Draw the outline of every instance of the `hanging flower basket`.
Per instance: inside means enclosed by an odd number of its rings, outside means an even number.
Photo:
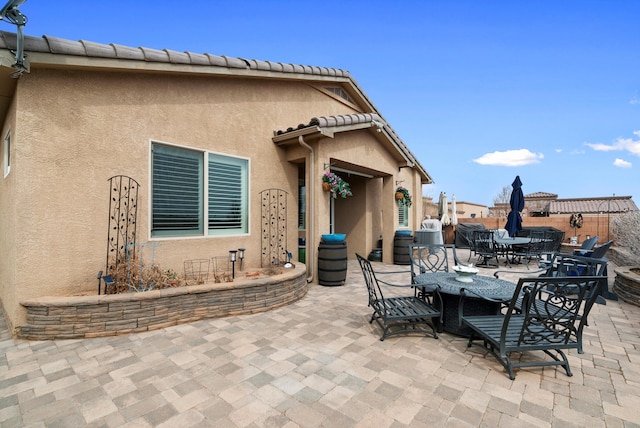
[[[405,188],[401,186],[396,189],[395,198],[398,202],[400,205],[404,205],[408,207],[412,206],[412,201],[411,196],[408,190],[408,189]]]
[[[349,184],[343,180],[339,176],[332,172],[325,172],[322,177],[322,182],[323,190],[330,192],[331,197],[335,199],[339,196],[345,198],[352,195]]]

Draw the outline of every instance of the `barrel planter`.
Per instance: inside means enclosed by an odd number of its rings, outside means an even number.
[[[347,267],[347,246],[345,241],[339,242],[325,242],[321,240],[318,249],[318,281],[320,285],[327,286],[339,286],[344,285],[346,279]]]
[[[394,264],[401,265],[410,265],[411,263],[409,252],[409,245],[413,244],[413,236],[411,235],[411,231],[396,231],[394,238]]]

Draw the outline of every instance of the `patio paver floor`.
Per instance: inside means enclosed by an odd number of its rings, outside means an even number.
[[[294,304],[265,313],[200,321],[145,333],[106,338],[39,342],[11,339],[4,318],[0,316],[0,427],[38,427],[42,426],[171,427],[365,427],[438,426],[627,427],[640,426],[640,308],[621,301],[607,301],[607,305],[594,305],[585,334],[585,354],[569,351],[573,378],[554,368],[518,369],[516,380],[511,382],[499,363],[476,347],[468,349],[464,338],[443,333],[437,341],[431,337],[392,337],[380,342],[378,325],[368,323],[370,312],[360,269],[355,261],[350,261],[346,285],[337,287],[310,285],[308,295]],[[375,264],[380,270],[405,270],[408,266]],[[408,280],[408,274],[396,274],[397,281]],[[515,279],[518,275],[510,273],[506,279]]]

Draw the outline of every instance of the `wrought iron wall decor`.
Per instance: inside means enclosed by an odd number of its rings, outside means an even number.
[[[281,189],[268,189],[260,192],[261,206],[261,267],[273,265],[277,265],[286,260],[287,254],[287,192]]]
[[[120,175],[109,178],[110,195],[109,200],[109,214],[107,244],[106,274],[115,277],[120,268],[129,271],[128,260],[135,259],[136,243],[137,211],[137,202],[139,185],[137,181],[127,176]]]

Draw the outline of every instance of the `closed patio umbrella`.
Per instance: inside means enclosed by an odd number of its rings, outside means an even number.
[[[442,210],[441,219],[440,219],[443,226],[447,226],[451,224],[451,222],[450,218],[448,214],[448,204],[447,200],[446,193],[441,193]]]
[[[455,195],[452,195],[452,207],[451,224],[455,226],[456,225],[458,224],[457,211],[456,203],[456,199]]]
[[[512,184],[512,191],[510,199],[510,206],[511,210],[508,215],[505,227],[510,237],[515,236],[518,231],[522,229],[522,219],[520,213],[524,208],[524,196],[521,187],[523,186],[519,176],[516,177]]]

